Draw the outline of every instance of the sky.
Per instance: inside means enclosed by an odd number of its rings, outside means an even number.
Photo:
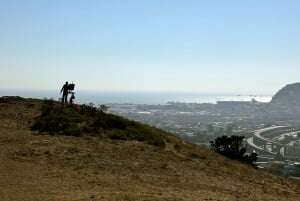
[[[80,90],[99,91],[146,91],[151,92],[162,91],[181,92],[230,93],[272,94],[287,84],[300,81],[300,1],[296,0],[178,0],[17,0],[0,0],[0,89],[43,90],[57,90],[66,80],[75,82]]]

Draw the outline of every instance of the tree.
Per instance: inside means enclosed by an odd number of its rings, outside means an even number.
[[[108,112],[106,111],[110,108],[107,106],[102,104],[102,105],[99,106],[99,110],[102,112]]]
[[[224,136],[216,138],[215,141],[211,141],[210,144],[211,144],[211,148],[216,152],[221,154],[229,158],[247,163],[252,164],[256,161],[257,157],[257,153],[253,153],[250,155],[246,155],[246,149],[243,145],[243,142],[244,136],[236,136],[232,135],[234,136]]]

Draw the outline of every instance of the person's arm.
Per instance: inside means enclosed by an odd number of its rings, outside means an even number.
[[[60,92],[61,94],[63,91],[65,86],[63,86]]]

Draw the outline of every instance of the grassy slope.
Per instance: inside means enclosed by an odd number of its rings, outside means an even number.
[[[281,201],[300,200],[300,184],[270,175],[234,161],[226,159],[208,150],[184,142],[170,135],[166,136],[169,141],[164,148],[135,141],[115,141],[109,139],[90,136],[77,137],[41,135],[30,131],[33,119],[40,114],[41,101],[35,100],[27,100],[25,101],[11,101],[0,104],[0,200],[26,201],[39,200],[44,201],[51,200],[55,201],[76,200],[170,200],[226,200],[230,201],[255,200],[276,200]]]

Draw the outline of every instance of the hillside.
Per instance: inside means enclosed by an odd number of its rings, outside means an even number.
[[[295,83],[293,84],[289,84],[284,87],[277,92],[273,97],[271,101],[268,105],[266,109],[270,117],[289,120],[292,119],[299,119],[300,115],[300,83]]]
[[[280,108],[290,110],[290,112],[296,111],[300,111],[300,83],[293,83],[295,84],[290,84],[284,87],[275,94],[272,99],[271,104],[272,105],[280,109]]]
[[[78,125],[73,136],[72,130],[66,129],[64,133],[55,133],[56,126],[52,132],[31,131],[32,127],[40,116],[43,108],[42,100],[26,99],[14,97],[0,98],[0,200],[7,201],[69,201],[104,200],[119,201],[123,200],[156,201],[191,201],[195,200],[226,201],[261,200],[296,201],[300,200],[300,183],[275,176],[268,173],[225,158],[206,149],[185,142],[172,135],[151,127],[114,116],[109,117],[126,126],[119,128],[114,128],[115,125],[108,122],[101,123],[102,126],[93,131],[90,126],[85,124],[91,120],[82,120],[83,116],[78,117]],[[154,143],[158,140],[162,138],[164,143]],[[126,134],[126,138],[119,137]]]

